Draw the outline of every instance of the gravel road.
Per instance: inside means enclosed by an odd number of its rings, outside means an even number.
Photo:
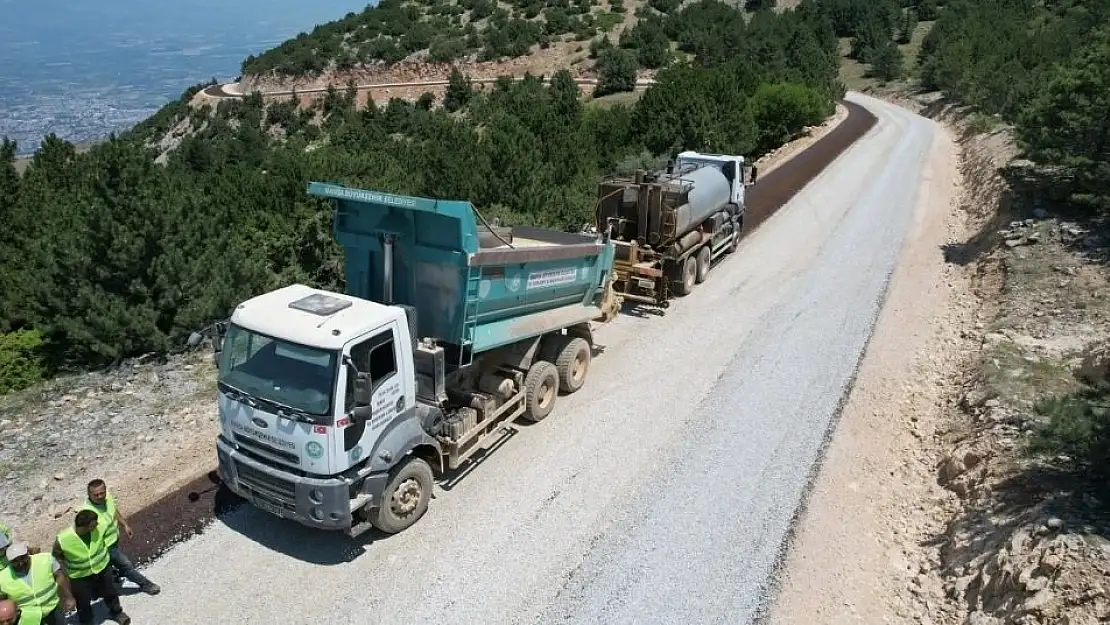
[[[146,571],[164,590],[158,597],[128,596],[122,601],[136,623],[498,623],[748,623],[765,603],[778,558],[841,400],[851,382],[911,218],[922,167],[936,128],[931,122],[863,95],[849,94],[879,117],[873,130],[755,232],[688,297],[674,304],[665,316],[624,316],[597,332],[602,347],[583,391],[561,399],[553,416],[534,426],[522,426],[462,480],[438,490],[425,519],[399,536],[355,540],[311,531],[243,505],[220,519],[203,534],[172,549]]]

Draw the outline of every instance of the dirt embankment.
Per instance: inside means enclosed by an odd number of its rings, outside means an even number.
[[[69,524],[85,496],[85,484],[96,476],[107,480],[127,514],[135,511],[174,489],[212,464],[212,447],[217,430],[214,396],[214,367],[209,353],[174,358],[162,363],[133,361],[113,370],[60,378],[27,390],[0,397],[0,465],[3,469],[0,497],[5,503],[0,519],[14,527],[16,535],[45,548],[59,529]]]
[[[1106,487],[1069,468],[1070,458],[1035,454],[1029,447],[1046,421],[1042,399],[1078,392],[1087,380],[1106,381],[1110,365],[1110,278],[1106,269],[1110,243],[1103,227],[1055,212],[1059,208],[999,168],[1015,164],[1016,149],[1007,129],[928,97],[908,98],[896,93],[874,93],[943,123],[952,133],[959,169],[940,167],[930,175],[953,175],[953,202],[930,204],[907,248],[887,304],[786,568],[788,575],[777,607],[779,622],[815,613],[806,622],[965,623],[975,625],[1054,623],[1089,624],[1110,622],[1110,495]]]

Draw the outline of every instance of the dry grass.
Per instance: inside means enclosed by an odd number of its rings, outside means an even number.
[[[631,92],[621,92],[608,95],[597,98],[590,97],[585,104],[588,106],[595,106],[601,108],[608,108],[618,104],[622,104],[630,106],[636,103],[642,96],[644,92],[643,89]]]
[[[880,85],[880,80],[866,76],[868,66],[848,57],[850,50],[851,38],[840,38],[841,67],[840,72],[840,80],[851,90],[861,90]],[[918,69],[917,58],[923,41],[935,22],[918,22],[910,42],[898,46],[903,55],[905,71],[908,77],[915,77]]]

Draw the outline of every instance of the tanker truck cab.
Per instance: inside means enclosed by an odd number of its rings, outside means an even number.
[[[745,188],[754,185],[758,175],[758,168],[748,163],[743,156],[706,153],[691,151],[679,152],[675,159],[675,168],[679,170],[693,166],[708,165],[719,168],[730,183],[730,202],[743,210],[745,206]]]
[[[412,345],[405,309],[294,284],[254,298],[238,306],[230,320],[219,357],[218,381],[220,434],[217,443],[220,478],[237,494],[272,514],[318,528],[348,530],[362,519],[353,518],[365,505],[378,506],[392,466],[408,452],[424,453],[437,468],[438,444],[423,431],[417,420]],[[430,484],[399,490],[390,512],[403,517],[406,511],[415,512]],[[416,477],[430,481],[431,474]]]

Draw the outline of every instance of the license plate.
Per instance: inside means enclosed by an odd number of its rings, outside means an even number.
[[[259,508],[276,516],[284,518],[284,508],[279,504],[270,501],[258,496],[254,496],[253,503]]]

